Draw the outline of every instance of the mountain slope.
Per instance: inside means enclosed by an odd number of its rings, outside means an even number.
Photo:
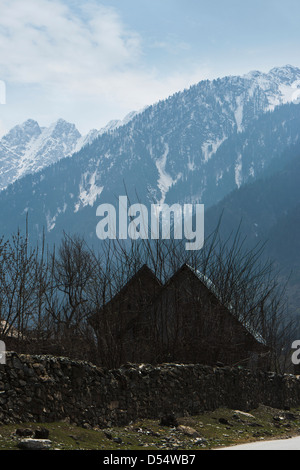
[[[300,204],[300,193],[299,189],[300,173],[300,143],[289,151],[292,156],[290,160],[285,153],[286,163],[283,168],[273,174],[269,175],[269,169],[266,170],[266,174],[254,182],[246,184],[232,192],[216,205],[208,209],[206,216],[207,233],[214,229],[222,213],[222,222],[224,237],[227,237],[234,227],[238,227],[241,220],[247,234],[248,241],[252,244],[257,243],[257,239],[265,239],[273,232],[272,238],[280,232],[272,228],[278,224],[283,225],[280,221],[282,217],[285,217]]]
[[[291,307],[300,313],[300,194],[299,188],[300,176],[300,144],[290,150],[291,157],[283,168],[271,175],[267,171],[265,177],[234,191],[217,205],[209,209],[206,214],[206,234],[212,233],[222,215],[220,235],[224,241],[241,225],[240,230],[241,236],[246,237],[246,245],[253,248],[258,242],[265,243],[265,256],[273,260],[280,269],[283,283],[289,280],[287,289]]]

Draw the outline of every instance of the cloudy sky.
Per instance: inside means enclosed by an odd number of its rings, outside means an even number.
[[[13,126],[30,118],[37,120],[41,126],[46,126],[60,118],[73,122],[83,134],[94,128],[99,129],[112,119],[122,119],[130,111],[140,109],[204,79],[236,74],[243,74],[255,69],[268,72],[272,67],[290,64],[300,67],[300,4],[298,0],[194,0],[0,0],[0,80],[6,84],[6,105],[0,104],[0,136]]]

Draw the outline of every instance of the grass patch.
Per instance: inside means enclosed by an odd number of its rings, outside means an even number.
[[[52,449],[63,450],[205,450],[262,440],[269,440],[277,438],[286,438],[300,435],[300,409],[282,410],[273,409],[261,405],[258,409],[250,411],[248,415],[234,410],[221,409],[196,416],[178,418],[179,427],[175,428],[160,425],[160,420],[140,420],[125,427],[114,427],[107,429],[84,429],[66,422],[48,423],[23,423],[19,425],[0,425],[0,450],[17,450],[20,438],[16,434],[16,429],[30,429],[34,432],[39,426],[49,430],[49,438],[52,442]]]

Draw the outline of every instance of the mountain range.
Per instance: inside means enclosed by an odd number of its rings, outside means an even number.
[[[48,127],[40,127],[36,121],[29,119],[20,125],[16,126],[0,140],[0,190],[4,189],[10,184],[28,174],[32,174],[38,172],[64,158],[70,156],[85,146],[90,144],[98,137],[104,133],[109,132],[129,122],[138,112],[132,112],[122,120],[116,120],[110,121],[105,127],[99,130],[93,129],[86,135],[81,135],[74,124],[69,123],[62,119],[59,120]]]
[[[298,246],[300,201],[298,188],[300,152],[300,69],[290,66],[273,68],[269,73],[253,72],[243,76],[230,76],[210,81],[206,80],[127,117],[124,121],[111,121],[105,129],[91,131],[82,137],[74,125],[60,120],[48,128],[40,128],[37,122],[30,120],[12,130],[0,140],[0,213],[2,234],[7,236],[25,226],[26,213],[29,218],[29,228],[32,240],[40,239],[45,228],[47,243],[58,243],[63,232],[84,234],[96,247],[101,243],[96,237],[96,208],[101,203],[116,203],[119,195],[127,194],[131,202],[141,201],[147,204],[153,203],[198,202],[206,205],[206,230],[212,229],[223,210],[224,235],[243,218],[244,232],[253,244],[259,239],[270,239],[269,252],[287,272],[289,268],[298,268],[300,262]]]

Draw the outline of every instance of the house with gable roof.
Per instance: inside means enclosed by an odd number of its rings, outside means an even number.
[[[104,356],[111,356],[111,364],[119,364],[132,361],[138,361],[138,356],[136,350],[137,343],[131,333],[135,334],[135,330],[132,325],[140,325],[144,310],[152,301],[155,298],[162,286],[161,282],[147,265],[143,265],[140,269],[135,272],[132,276],[110,300],[89,318],[89,322],[93,329],[97,338],[99,357]]]
[[[165,362],[188,363],[200,363],[208,365],[213,365],[217,364],[267,367],[269,350],[263,338],[247,325],[243,324],[235,315],[232,308],[223,304],[213,283],[200,273],[185,263],[163,286],[153,273],[145,266],[137,273],[111,301],[105,308],[109,308],[109,312],[118,324],[118,328],[112,327],[111,333],[115,339],[115,345],[121,347],[120,362],[151,363],[156,364]],[[97,336],[102,337],[99,330]],[[94,324],[97,314],[94,318]]]

